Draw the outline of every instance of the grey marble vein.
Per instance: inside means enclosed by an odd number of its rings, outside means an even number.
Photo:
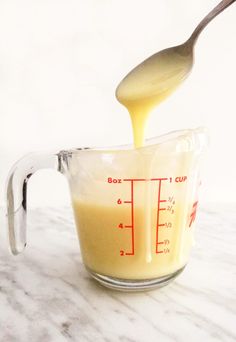
[[[196,243],[188,265],[182,274],[170,285],[158,290],[134,294],[113,291],[104,288],[91,279],[83,267],[71,209],[65,208],[46,208],[29,211],[28,246],[24,253],[16,257],[12,256],[8,251],[5,221],[1,220],[0,243],[0,342],[60,342],[71,341],[142,342],[146,341],[177,342],[197,342],[201,341],[212,342],[232,342],[236,340],[236,268],[235,263],[236,247],[236,204],[212,205],[202,207],[199,214],[196,232]]]

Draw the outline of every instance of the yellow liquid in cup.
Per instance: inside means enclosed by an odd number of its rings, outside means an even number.
[[[158,232],[158,254],[156,248],[156,228],[157,208],[152,208],[148,219],[144,208],[136,207],[134,211],[134,243],[135,249],[132,255],[132,233],[131,229],[119,227],[119,222],[129,222],[130,218],[130,210],[129,206],[123,207],[99,205],[92,203],[85,203],[75,199],[73,203],[75,216],[81,247],[84,262],[88,269],[94,272],[111,277],[127,279],[150,279],[160,277],[174,272],[184,267],[187,262],[192,243],[192,231],[188,226],[189,222],[185,222],[182,216],[178,214],[182,212],[184,208],[177,208],[176,213],[172,227],[162,227]],[[162,222],[166,222],[173,221],[171,213],[166,212],[161,215]],[[129,256],[124,253],[131,253]]]

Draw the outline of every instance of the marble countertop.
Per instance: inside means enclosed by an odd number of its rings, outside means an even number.
[[[89,277],[82,263],[71,210],[67,208],[55,209],[44,208],[30,211],[28,222],[28,246],[24,253],[15,257],[8,252],[5,226],[1,222],[0,239],[0,342],[37,342],[94,341],[149,342],[156,341],[167,342],[172,341],[181,342],[190,341],[223,342],[236,340],[236,278],[235,274],[236,236],[236,205],[205,205],[199,212],[196,233],[197,242],[188,265],[182,274],[170,285],[153,291],[137,293],[124,293],[107,289],[98,284]]]

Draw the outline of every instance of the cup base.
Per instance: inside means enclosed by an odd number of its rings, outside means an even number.
[[[185,266],[178,270],[173,273],[169,274],[168,275],[156,278],[139,280],[133,279],[135,280],[123,279],[117,278],[103,275],[95,272],[88,268],[87,269],[90,275],[97,281],[104,286],[111,289],[128,292],[133,292],[149,290],[160,288],[167,285],[168,284],[176,278],[184,269],[186,265]]]

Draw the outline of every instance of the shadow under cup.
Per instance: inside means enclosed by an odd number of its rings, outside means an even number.
[[[198,188],[200,184],[199,171],[201,160],[207,145],[207,137],[204,127],[193,130],[185,130],[173,132],[157,138],[150,140],[146,146],[138,149],[130,147],[121,147],[113,149],[77,149],[66,151],[62,151],[56,154],[32,154],[23,158],[13,168],[9,175],[8,188],[8,214],[10,245],[13,253],[17,254],[23,249],[26,243],[25,230],[27,181],[32,174],[39,169],[48,167],[57,169],[67,177],[70,188],[75,219],[84,263],[89,273],[102,284],[108,287],[129,291],[148,289],[165,285],[177,276],[187,264],[193,243],[193,231],[198,201]]]

